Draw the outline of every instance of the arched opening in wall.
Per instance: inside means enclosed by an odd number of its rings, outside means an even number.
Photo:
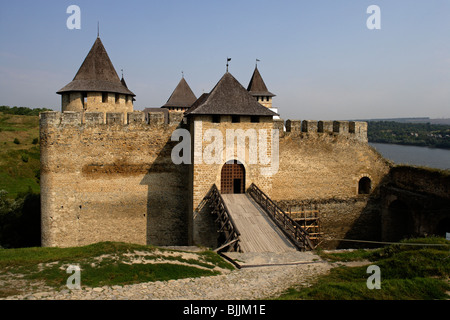
[[[359,180],[358,187],[358,194],[369,194],[371,190],[371,179],[367,177],[363,177]]]
[[[436,232],[437,230],[437,236],[444,237],[446,237],[446,233],[450,233],[450,217],[447,217],[443,219],[437,224]]]
[[[222,194],[230,194],[245,193],[245,168],[242,163],[236,160],[231,160],[224,164],[221,171],[221,190],[220,188]]]
[[[412,213],[408,206],[404,202],[400,200],[395,200],[388,206],[389,220],[390,224],[389,228],[391,231],[391,241],[398,241],[407,238],[413,235],[414,227],[414,223]]]

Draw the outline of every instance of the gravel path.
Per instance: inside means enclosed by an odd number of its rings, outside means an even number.
[[[226,300],[263,299],[278,295],[288,288],[297,285],[307,285],[319,275],[329,271],[331,264],[321,261],[310,260],[311,256],[307,256],[306,261],[295,261],[299,264],[252,267],[246,267],[230,271],[224,271],[222,275],[215,276],[143,283],[131,285],[93,288],[83,288],[79,290],[69,290],[41,292],[26,295],[10,296],[5,299],[19,300],[23,299],[40,300],[48,299],[57,300],[140,300]],[[272,257],[269,262],[274,263]],[[254,256],[250,261],[255,261]]]

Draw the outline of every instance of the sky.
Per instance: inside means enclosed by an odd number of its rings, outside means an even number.
[[[450,118],[450,0],[292,0],[164,0],[156,1],[72,0],[10,1],[0,0],[0,105],[61,109],[61,97],[55,93],[72,80],[97,37],[97,24],[100,26],[100,37],[119,76],[122,68],[129,89],[136,94],[135,110],[162,106],[168,99],[184,73],[184,77],[197,97],[213,88],[226,71],[226,61],[230,56],[229,71],[246,89],[258,59],[258,68],[269,90],[277,96],[272,100],[282,119],[319,120],[340,120],[409,117]],[[71,4],[80,7],[80,29],[69,29],[66,22],[73,14],[66,11]],[[373,20],[373,12],[366,12],[370,5],[379,6],[379,20]],[[379,22],[380,29],[368,29],[366,20]]]

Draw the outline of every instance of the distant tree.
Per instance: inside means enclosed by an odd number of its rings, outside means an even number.
[[[53,111],[52,109],[42,108],[37,108],[19,107],[15,106],[11,108],[12,107],[6,106],[0,106],[0,112],[7,114],[22,115],[36,116],[40,114],[39,113],[47,111]]]

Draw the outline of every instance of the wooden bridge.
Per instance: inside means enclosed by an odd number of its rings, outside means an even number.
[[[220,194],[215,184],[208,194],[207,199],[212,209],[212,213],[218,217],[216,221],[219,225],[218,231],[223,234],[224,243],[215,250],[218,251],[259,252],[290,252],[300,250],[309,250],[314,248],[309,238],[308,232],[303,229],[258,188],[253,183],[246,194]]]

